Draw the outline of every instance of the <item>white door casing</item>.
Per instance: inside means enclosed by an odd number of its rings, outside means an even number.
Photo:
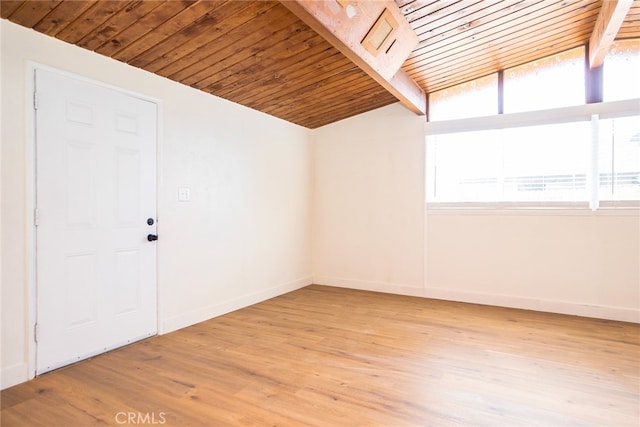
[[[38,68],[36,74],[36,260],[36,374],[42,373],[157,333],[156,241],[148,241],[147,235],[156,235],[156,135],[157,105],[123,93]],[[153,225],[146,223],[149,218],[153,219]]]

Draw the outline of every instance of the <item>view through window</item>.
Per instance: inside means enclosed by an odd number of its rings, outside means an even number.
[[[523,114],[528,117],[542,117],[548,109],[565,108],[553,112],[567,117],[546,117],[540,125],[529,126],[502,124],[498,130],[482,124],[482,130],[460,132],[459,127],[466,118],[495,115],[497,111],[498,91],[497,74],[430,94],[430,121],[459,119],[459,123],[452,122],[450,131],[427,136],[427,202],[433,204],[528,204],[532,206],[618,206],[620,202],[640,201],[640,100],[636,104],[636,114],[629,116],[629,111],[605,114],[606,119],[580,111],[580,118],[569,120],[585,101],[585,48],[581,47],[504,71],[504,112]],[[606,102],[640,98],[640,39],[617,41],[611,52],[605,59],[603,69],[603,91]],[[601,111],[610,111],[602,103]]]

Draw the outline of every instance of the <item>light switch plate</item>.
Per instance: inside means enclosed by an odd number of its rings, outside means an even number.
[[[178,190],[178,201],[183,202],[191,201],[190,200],[190,188],[186,187],[180,187]]]

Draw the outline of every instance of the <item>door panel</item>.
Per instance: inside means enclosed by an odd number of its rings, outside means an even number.
[[[119,92],[44,70],[36,70],[36,85],[38,105],[36,112],[36,202],[40,220],[37,229],[37,319],[38,331],[36,373],[41,373],[157,333],[156,269],[156,243],[147,241],[146,234],[156,234],[156,223],[149,227],[147,218],[156,218],[156,105]]]

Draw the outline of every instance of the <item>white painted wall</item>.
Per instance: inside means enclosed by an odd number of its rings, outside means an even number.
[[[469,213],[432,211],[427,218],[427,295],[441,298],[629,321],[640,322],[640,218],[637,211],[613,213],[604,211],[518,212],[503,212]]]
[[[419,293],[423,287],[424,243],[424,117],[416,116],[398,103],[317,129],[314,134],[314,275],[315,283],[392,292]]]
[[[424,136],[420,124],[424,120],[395,105],[319,128],[314,134],[315,187],[314,196],[314,279],[316,283],[463,301],[640,322],[640,212],[542,211],[489,211],[479,212],[433,211],[425,216],[424,199]]]
[[[203,93],[13,24],[0,19],[2,39],[1,52],[2,116],[2,217],[1,237],[2,247],[2,388],[24,381],[30,375],[28,361],[32,357],[30,307],[33,297],[29,282],[32,246],[29,208],[33,195],[31,149],[28,139],[29,122],[28,61],[33,61],[160,100],[159,186],[158,199],[158,270],[161,332],[167,332],[265,299],[311,283],[310,223],[311,145],[309,130]],[[191,202],[177,202],[178,187],[191,188]]]

